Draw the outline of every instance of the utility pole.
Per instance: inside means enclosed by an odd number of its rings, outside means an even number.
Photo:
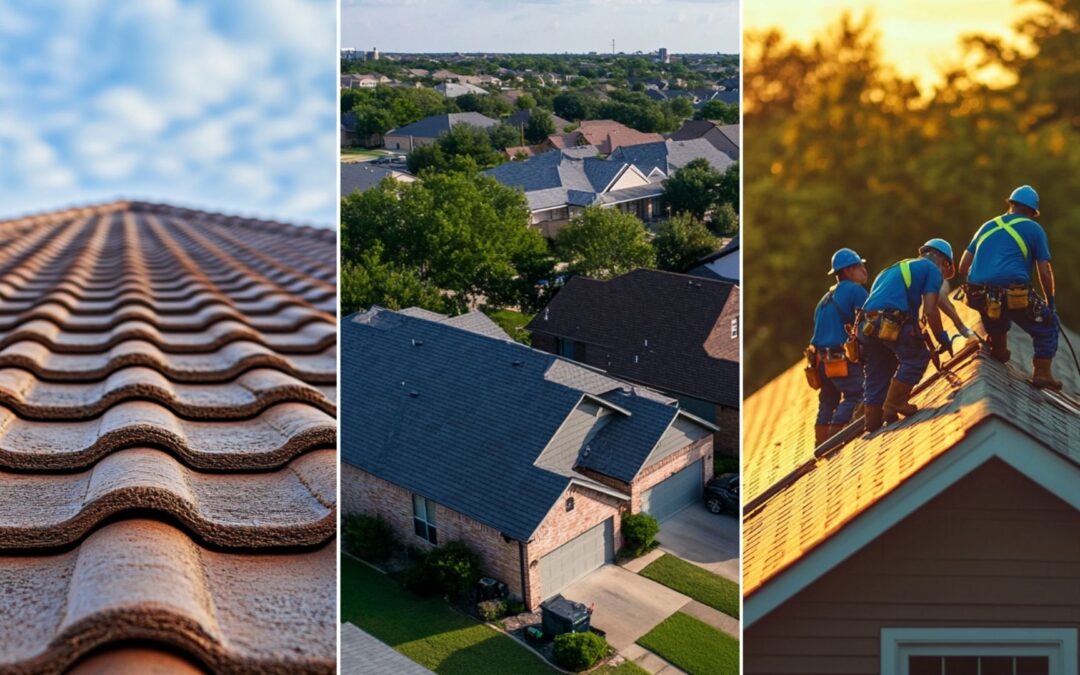
[[[613,37],[612,42],[612,54],[614,57],[615,53],[615,40]]]

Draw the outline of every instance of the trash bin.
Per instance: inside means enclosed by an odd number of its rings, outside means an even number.
[[[542,622],[545,636],[551,638],[560,634],[574,632],[587,632],[590,628],[590,614],[588,609],[584,604],[570,601],[559,594],[541,604]]]

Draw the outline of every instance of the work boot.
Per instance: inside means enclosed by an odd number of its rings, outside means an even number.
[[[913,386],[902,382],[894,378],[891,382],[883,408],[883,418],[886,424],[898,421],[900,414],[906,417],[916,413],[918,409],[915,405],[910,403],[909,400]]]
[[[1054,379],[1051,371],[1052,359],[1048,358],[1033,358],[1033,374],[1031,384],[1037,388],[1048,388],[1059,391],[1063,388],[1062,382]]]
[[[990,357],[1000,362],[1005,363],[1009,361],[1011,357],[1011,353],[1008,347],[1008,333],[1003,333],[995,334],[991,333],[987,335],[990,346]]]
[[[815,426],[815,447],[819,446],[832,435],[832,425],[828,424],[820,425],[821,424]]]
[[[834,436],[843,430],[847,425],[846,423],[842,424],[832,424],[829,433],[830,437]]]
[[[877,430],[882,426],[883,416],[883,410],[882,406],[876,406],[867,404],[864,408],[864,431],[867,433],[872,433]]]

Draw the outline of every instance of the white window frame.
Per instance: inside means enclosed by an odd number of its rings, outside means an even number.
[[[437,504],[432,500],[417,494],[412,494],[412,515],[414,522],[419,521],[423,523],[425,527],[425,535],[421,535],[415,532],[415,525],[414,527],[414,535],[432,545],[438,545],[438,527],[436,515]],[[418,500],[423,504],[424,512],[422,517],[418,514],[417,504]],[[435,532],[435,541],[431,541],[432,538],[430,533],[433,529]]]
[[[734,339],[738,337],[738,317],[731,319],[731,338]]]
[[[908,675],[908,657],[920,655],[1031,656],[1048,656],[1050,660],[1050,673],[1057,675],[1072,675],[1078,671],[1078,631],[1074,628],[881,628],[881,663],[880,671],[882,675]]]

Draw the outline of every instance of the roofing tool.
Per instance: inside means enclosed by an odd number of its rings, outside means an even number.
[[[931,356],[931,359],[937,371],[955,388],[961,387],[961,379],[946,366],[942,364],[940,354],[944,351],[948,351],[951,357],[954,356],[951,345],[951,341],[942,345],[940,349],[935,347],[929,332],[923,329],[922,334],[923,339],[926,344]]]

